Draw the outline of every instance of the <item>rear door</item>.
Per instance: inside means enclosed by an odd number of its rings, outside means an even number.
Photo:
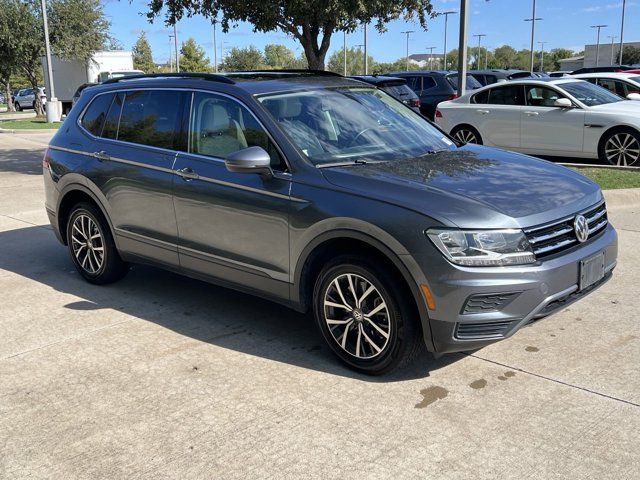
[[[475,104],[470,113],[474,126],[478,129],[485,144],[508,148],[520,148],[520,126],[523,101],[523,85],[505,85],[480,92],[471,99]]]
[[[175,167],[174,200],[179,233],[179,252],[181,265],[183,269],[259,290],[267,290],[278,297],[288,297],[290,174],[286,172],[286,164],[264,128],[249,109],[230,96],[211,92],[193,92],[188,148],[177,156]],[[273,177],[268,178],[252,173],[235,173],[227,170],[224,161],[228,155],[251,146],[259,146],[268,151],[272,159]]]
[[[95,166],[87,174],[90,180],[98,186],[106,198],[110,209],[109,213],[118,241],[120,249],[127,253],[175,267],[179,265],[177,250],[177,228],[172,197],[173,165],[181,137],[182,120],[187,94],[178,90],[143,89],[121,92],[113,95],[101,131],[93,143],[93,153],[97,161]]]
[[[568,98],[559,91],[551,87],[536,85],[525,85],[525,108],[523,106],[521,128],[522,148],[531,151],[540,151],[551,155],[564,152],[583,152],[585,113],[580,107],[570,108],[561,108],[552,106],[557,98]]]

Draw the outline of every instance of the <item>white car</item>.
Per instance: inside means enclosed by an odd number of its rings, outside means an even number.
[[[14,104],[16,111],[21,111],[27,108],[35,108],[35,96],[33,88],[27,88],[19,91],[14,100]],[[40,96],[43,106],[46,102],[46,95],[44,87],[38,87],[38,95]]]
[[[587,73],[574,75],[571,77],[582,79],[603,87],[610,91],[630,100],[640,100],[640,74],[635,73],[615,72],[598,72],[594,73]]]
[[[487,86],[456,99],[438,104],[435,115],[435,122],[444,130],[463,143],[476,143],[499,147],[534,155],[541,155],[586,158],[597,158],[606,163],[625,166],[640,166],[640,102],[627,100],[594,84],[570,77],[549,80],[522,80]]]

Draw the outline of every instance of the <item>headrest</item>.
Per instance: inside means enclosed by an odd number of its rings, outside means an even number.
[[[278,118],[294,118],[299,116],[301,112],[302,106],[301,102],[296,99],[290,98],[288,99],[282,99],[277,102],[278,110]]]
[[[222,131],[229,128],[231,121],[227,110],[224,106],[216,104],[212,105],[210,104],[203,107],[202,118],[202,129],[206,131]]]

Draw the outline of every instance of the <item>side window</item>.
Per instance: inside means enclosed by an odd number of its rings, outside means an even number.
[[[113,94],[102,94],[104,95],[99,95],[93,99],[82,117],[81,124],[88,132],[95,136],[99,136],[101,135],[105,119],[113,98]]]
[[[277,170],[283,170],[285,165],[281,157],[265,131],[250,112],[246,108],[230,98],[202,92],[195,92],[191,110],[189,152],[223,159],[232,153],[253,146],[260,146],[268,152],[271,158],[271,167]]]
[[[486,75],[485,78],[485,85],[492,84],[497,82],[497,77],[494,75]]]
[[[411,76],[409,77],[405,77],[407,82],[407,84],[414,92],[418,92],[422,90],[422,78],[417,76]]]
[[[181,102],[184,95],[179,91],[163,90],[141,90],[127,92],[122,110],[117,137],[118,140],[168,149],[174,149],[175,142],[179,128],[179,122],[182,110]]]
[[[484,104],[488,103],[489,96],[490,90],[485,90],[483,91],[478,93],[472,96],[472,103],[480,104]]]
[[[492,88],[489,93],[488,104],[499,105],[523,105],[522,96],[522,85],[514,85],[504,87]]]
[[[528,106],[547,107],[553,107],[556,100],[560,98],[566,98],[558,92],[550,88],[537,86],[526,86],[526,97]]]
[[[121,93],[117,93],[112,102],[104,122],[104,125],[102,131],[102,138],[115,139],[117,138],[118,130],[118,125],[120,117],[124,95]]]
[[[422,88],[423,90],[427,90],[436,87],[436,82],[434,78],[429,76],[426,76],[422,77],[423,84]]]

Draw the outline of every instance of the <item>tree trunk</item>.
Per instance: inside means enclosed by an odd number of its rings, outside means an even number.
[[[330,45],[330,39],[334,29],[333,25],[327,24],[321,28],[316,25],[306,25],[302,27],[302,34],[296,35],[302,46],[308,63],[309,70],[325,70],[325,58]],[[320,41],[320,36],[322,37]]]
[[[4,82],[5,92],[5,96],[7,108],[7,112],[11,112],[15,111],[15,108],[12,99],[11,90],[11,86],[9,81],[5,81],[7,82]]]

